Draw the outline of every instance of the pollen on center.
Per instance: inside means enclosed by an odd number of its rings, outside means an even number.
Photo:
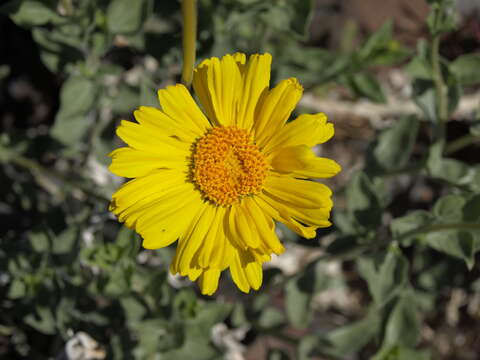
[[[253,144],[252,137],[248,131],[234,126],[227,127],[215,127],[207,132],[204,136],[197,141],[193,152],[192,173],[193,180],[206,198],[218,205],[224,206],[233,204],[244,196],[259,193],[264,184],[268,168],[267,161],[257,145]]]

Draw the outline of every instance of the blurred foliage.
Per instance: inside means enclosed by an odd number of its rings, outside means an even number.
[[[449,116],[455,111],[466,86],[480,85],[480,54],[465,54],[451,61],[439,56],[433,41],[420,40],[415,51],[405,48],[393,38],[393,26],[388,22],[358,46],[342,46],[337,52],[308,45],[308,29],[312,17],[313,1],[199,0],[199,59],[234,52],[271,52],[274,58],[274,80],[297,76],[305,87],[314,91],[332,83],[348,88],[353,96],[382,104],[387,99],[372,67],[402,65],[412,78],[412,98],[422,112],[417,116],[400,117],[377,134],[365,153],[365,165],[338,194],[345,197],[346,206],[335,209],[333,239],[327,246],[312,241],[308,247],[323,249],[324,255],[309,263],[299,272],[289,276],[274,268],[266,270],[263,288],[255,294],[243,295],[228,288],[216,298],[201,297],[193,286],[168,276],[168,266],[173,250],[143,251],[137,235],[119,225],[107,211],[109,196],[122,181],[108,173],[106,154],[119,144],[114,134],[115,120],[129,116],[138,105],[156,105],[155,89],[179,80],[181,52],[180,3],[176,1],[130,0],[10,0],[0,4],[0,13],[30,33],[44,65],[60,82],[58,110],[46,131],[13,127],[0,135],[0,212],[6,226],[2,226],[0,241],[0,357],[32,359],[60,358],[66,342],[78,331],[86,332],[105,348],[108,359],[222,359],[229,346],[211,338],[216,324],[226,323],[229,328],[248,331],[245,342],[268,335],[289,343],[293,350],[271,349],[267,359],[309,359],[316,355],[341,360],[352,354],[377,360],[409,360],[439,358],[421,342],[424,318],[435,313],[450,287],[462,288],[468,293],[480,293],[480,285],[471,281],[480,248],[480,166],[449,156],[442,106]],[[360,276],[366,296],[356,316],[346,315],[340,324],[320,325],[315,298],[325,292],[353,287],[346,275],[329,273],[328,265],[333,259]],[[433,40],[456,28],[450,0],[432,0],[428,25]],[[436,199],[426,206],[417,209],[413,202],[400,206],[417,181],[432,182]],[[479,115],[468,123],[470,135],[479,138]],[[411,188],[398,187],[399,179],[408,174]],[[284,242],[306,243],[284,231]],[[0,81],[8,77],[12,69],[0,65]],[[424,128],[432,136],[427,145],[418,136]],[[288,328],[304,331],[293,338]]]

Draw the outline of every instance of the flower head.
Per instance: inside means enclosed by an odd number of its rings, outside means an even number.
[[[250,56],[247,63],[245,54],[238,54],[204,60],[194,71],[193,86],[204,112],[198,106],[187,89],[182,85],[168,86],[158,92],[161,108],[141,107],[133,113],[138,123],[123,121],[117,130],[118,136],[128,145],[112,152],[110,170],[117,175],[133,179],[126,183],[113,195],[110,210],[116,214],[119,220],[141,234],[144,248],[155,249],[167,246],[178,240],[177,251],[169,270],[198,281],[203,294],[212,294],[217,290],[220,273],[228,268],[233,280],[243,292],[259,288],[262,282],[262,264],[270,260],[271,254],[280,254],[285,250],[275,232],[275,219],[307,239],[314,237],[318,228],[330,226],[329,217],[332,205],[330,188],[309,179],[331,177],[340,171],[340,166],[332,160],[315,156],[312,146],[323,143],[333,136],[334,130],[324,114],[302,115],[290,122],[286,123],[304,91],[295,78],[285,79],[272,89],[269,88],[271,56],[267,54]]]

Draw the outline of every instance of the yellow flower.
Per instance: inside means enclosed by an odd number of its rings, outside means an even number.
[[[262,264],[270,260],[271,254],[280,254],[285,250],[275,232],[275,220],[281,222],[303,237],[314,238],[317,228],[330,227],[329,216],[332,205],[330,189],[324,185],[307,179],[331,177],[340,171],[340,166],[332,160],[315,156],[312,147],[330,139],[334,133],[333,125],[327,122],[325,114],[303,115],[286,123],[304,91],[295,78],[281,81],[275,88],[269,90],[271,55],[267,54],[250,56],[247,63],[245,54],[238,54],[204,60],[194,71],[193,87],[204,112],[199,108],[189,92],[183,85],[168,86],[158,92],[161,108],[141,107],[133,113],[138,123],[123,121],[117,130],[118,136],[128,145],[112,152],[110,170],[117,175],[134,179],[126,183],[113,195],[110,210],[117,215],[119,220],[141,234],[144,248],[155,249],[167,246],[178,240],[177,251],[169,270],[198,281],[203,294],[212,294],[217,290],[220,273],[228,268],[235,283],[244,292],[260,288],[262,281]]]

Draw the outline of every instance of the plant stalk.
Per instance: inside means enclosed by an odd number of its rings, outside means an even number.
[[[193,71],[195,62],[197,29],[197,7],[196,0],[182,0],[182,8],[183,30],[182,36],[183,54],[182,83],[188,88],[190,88],[193,77]]]
[[[456,139],[447,145],[445,151],[445,155],[450,155],[464,148],[477,142],[480,142],[480,136],[472,135],[474,134],[467,134],[463,136]]]
[[[448,97],[447,88],[442,74],[439,50],[440,40],[440,35],[435,35],[432,42],[431,55],[431,62],[433,73],[433,78],[435,87],[436,105],[437,125],[436,123],[435,140],[436,142],[440,141],[445,142],[445,125],[448,119]]]
[[[400,237],[395,240],[400,241],[403,239],[416,234],[422,234],[441,231],[448,230],[466,230],[464,231],[480,230],[480,224],[476,223],[448,223],[444,224],[433,224],[419,227],[419,228],[410,231],[406,233],[401,235]]]

